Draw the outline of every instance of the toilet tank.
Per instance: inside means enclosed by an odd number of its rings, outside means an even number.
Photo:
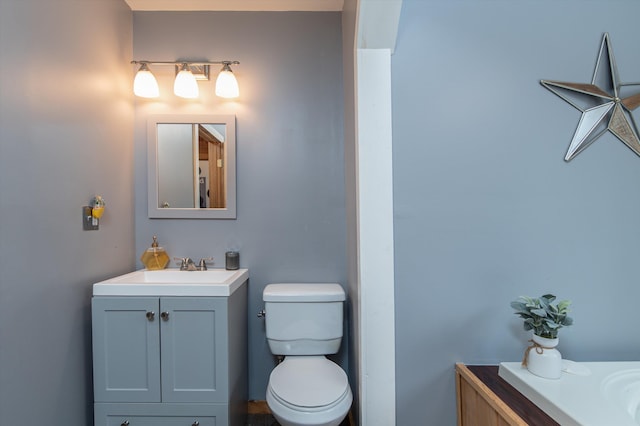
[[[263,291],[263,299],[265,303],[266,336],[271,352],[276,355],[325,355],[337,353],[341,343],[343,332],[343,304],[346,298],[344,290],[339,284],[330,283],[268,284]]]

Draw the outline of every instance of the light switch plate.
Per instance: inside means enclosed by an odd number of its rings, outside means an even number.
[[[89,206],[83,206],[82,208],[83,226],[83,230],[99,230],[99,223],[97,218],[94,225],[92,214],[92,208]]]

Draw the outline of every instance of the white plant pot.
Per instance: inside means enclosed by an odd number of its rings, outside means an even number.
[[[560,379],[562,370],[562,360],[561,353],[555,348],[558,344],[559,338],[551,339],[535,335],[534,334],[532,339],[538,346],[534,346],[528,351],[527,360],[527,369],[533,374],[540,377],[550,379]]]

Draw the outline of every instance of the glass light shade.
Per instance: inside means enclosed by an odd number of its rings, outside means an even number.
[[[194,76],[186,64],[183,64],[181,69],[176,76],[174,83],[174,95],[185,98],[197,98],[199,93],[198,88],[197,82]]]
[[[225,64],[218,76],[216,81],[216,85],[215,94],[220,97],[227,98],[235,98],[239,97],[239,89],[237,81],[233,73],[228,64]]]
[[[156,80],[154,76],[148,68],[147,64],[143,64],[140,69],[137,73],[134,80],[134,94],[137,96],[147,98],[154,98],[159,97],[159,88]]]

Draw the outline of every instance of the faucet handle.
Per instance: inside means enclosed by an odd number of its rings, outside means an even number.
[[[175,260],[177,265],[179,265],[181,271],[182,270],[186,270],[188,266],[189,263],[193,263],[193,261],[188,257],[178,258],[180,257],[174,257],[174,261]]]
[[[202,271],[206,271],[207,269],[207,263],[205,262],[211,262],[214,260],[213,257],[206,257],[208,258],[204,258],[200,259],[198,266],[198,269]]]

